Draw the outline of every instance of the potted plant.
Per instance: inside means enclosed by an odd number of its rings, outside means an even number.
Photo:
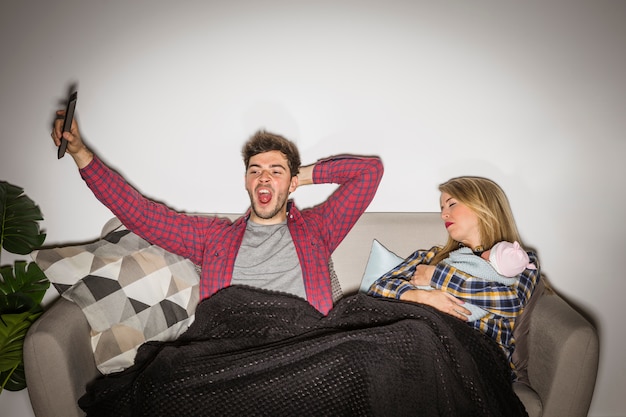
[[[26,334],[30,326],[43,312],[41,304],[44,295],[50,284],[48,280],[36,263],[17,259],[13,265],[3,265],[0,261],[0,393],[5,389],[12,391],[18,391],[26,387],[23,359],[23,345]],[[26,255],[43,245],[46,235],[40,231],[39,223],[43,218],[39,208],[24,192],[21,188],[0,180],[0,257],[3,249],[16,255]]]

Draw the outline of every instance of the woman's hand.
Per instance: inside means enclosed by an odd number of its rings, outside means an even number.
[[[410,281],[411,284],[415,286],[430,286],[431,282],[435,269],[435,265],[427,265],[421,264],[417,265],[416,269]]]
[[[414,290],[408,290],[401,295],[400,300],[416,302],[434,307],[438,310],[460,319],[466,322],[471,312],[462,306],[465,302],[442,290],[424,290],[416,289]]]

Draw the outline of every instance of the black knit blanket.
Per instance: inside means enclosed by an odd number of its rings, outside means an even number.
[[[233,286],[220,291],[197,306],[195,323],[175,342],[150,342],[141,346],[134,366],[124,371],[99,378],[90,385],[79,403],[89,416],[373,416],[527,416],[524,407],[512,390],[510,369],[499,347],[490,339],[456,319],[425,306],[386,299],[376,299],[362,294],[346,297],[325,317],[303,300],[290,295],[238,286]]]

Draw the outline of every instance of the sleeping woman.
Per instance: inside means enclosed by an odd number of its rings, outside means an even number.
[[[460,248],[474,258],[471,263],[487,262],[481,255],[487,256],[498,242],[521,242],[509,203],[503,190],[493,181],[483,178],[465,176],[451,179],[439,186],[440,195],[441,217],[448,233],[448,240],[444,247],[435,246],[427,250],[417,250],[400,264],[373,283],[368,292],[371,296],[392,298],[429,305],[441,311],[466,321],[471,326],[487,335],[499,344],[512,367],[511,356],[514,349],[513,327],[517,318],[530,298],[540,276],[538,259],[534,251],[528,251],[521,271],[509,281],[488,278],[474,270],[475,275],[454,266],[450,259]],[[469,306],[475,306],[485,311],[478,319],[468,320],[472,313]]]

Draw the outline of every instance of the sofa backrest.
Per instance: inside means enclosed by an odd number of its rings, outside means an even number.
[[[403,259],[418,249],[428,249],[435,245],[444,245],[447,239],[447,234],[439,213],[433,212],[391,213],[365,212],[332,255],[334,266],[344,293],[349,294],[355,293],[358,289],[367,264],[373,240],[378,240],[382,245]]]
[[[378,240],[382,245],[403,259],[418,249],[428,249],[435,245],[444,245],[447,239],[447,233],[438,212],[400,212],[396,213],[382,212],[365,212],[332,255],[333,263],[344,295],[356,293],[360,285],[368,261],[373,240]],[[119,220],[113,218],[103,227],[102,236],[121,224]],[[234,220],[242,214],[226,213],[219,213],[218,216]],[[214,215],[203,212],[201,215]]]

